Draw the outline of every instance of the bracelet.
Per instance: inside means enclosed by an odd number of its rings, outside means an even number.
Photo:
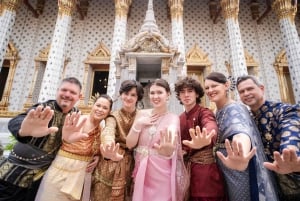
[[[137,133],[140,133],[142,131],[140,130],[142,129],[138,130],[134,127],[132,127],[132,130]]]

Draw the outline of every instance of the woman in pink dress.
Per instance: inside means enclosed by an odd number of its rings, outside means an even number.
[[[170,88],[168,83],[163,79],[158,79],[150,84],[149,96],[153,109],[145,110],[140,111],[126,139],[126,144],[128,148],[135,148],[135,166],[133,174],[135,185],[134,183],[133,201],[182,201],[189,182],[187,180],[188,176],[183,164],[180,140],[179,116],[168,111],[168,105],[167,105],[170,95]]]

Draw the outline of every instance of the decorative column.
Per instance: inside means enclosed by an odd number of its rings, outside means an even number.
[[[187,68],[185,62],[185,51],[184,38],[183,19],[183,6],[184,0],[169,0],[168,3],[170,10],[172,29],[172,42],[174,47],[178,48],[178,52],[180,52],[179,61],[184,62],[184,64],[181,71],[181,76],[186,76],[187,74]]]
[[[41,102],[50,99],[54,99],[57,91],[58,86],[61,80],[61,77],[65,61],[65,52],[67,40],[67,36],[70,29],[71,21],[72,20],[71,16],[75,8],[77,0],[58,0],[58,7],[59,7],[57,20],[56,23],[55,28],[48,59],[44,75],[38,101]]]
[[[293,87],[294,96],[295,98],[295,102],[299,104],[300,102],[300,92],[299,88],[300,84],[300,42],[298,34],[296,28],[294,19],[297,11],[297,5],[292,5],[292,0],[275,0],[273,4],[272,3],[272,8],[275,12],[279,19],[279,22],[286,51],[287,58],[289,70]]]
[[[247,72],[246,59],[245,61],[244,49],[242,43],[241,35],[238,21],[239,5],[239,0],[221,0],[221,5],[223,16],[224,16],[228,34],[229,38],[230,46],[232,70],[232,75],[235,79],[240,76],[248,74]]]
[[[17,8],[19,7],[20,1],[21,0],[3,0],[1,1],[0,10],[0,56],[0,73],[4,59],[5,54],[8,46],[10,34],[11,34],[12,28],[14,24],[16,15]]]
[[[108,85],[107,94],[112,97],[115,97],[116,93],[116,85],[117,81],[116,76],[116,68],[115,61],[117,57],[117,53],[121,50],[121,45],[125,44],[126,36],[127,16],[132,0],[115,0],[115,22],[114,29],[112,46],[109,71]]]

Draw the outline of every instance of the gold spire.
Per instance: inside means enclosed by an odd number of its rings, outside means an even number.
[[[128,13],[130,5],[131,5],[132,1],[133,0],[114,0],[115,2],[115,9],[116,17],[126,17]]]
[[[184,0],[169,0],[168,3],[170,10],[172,20],[173,19],[179,19],[183,17],[183,4]]]
[[[59,9],[58,13],[60,16],[64,15],[71,16],[75,9],[77,0],[58,0],[58,5]]]
[[[272,5],[272,9],[274,10],[276,14],[279,19],[279,20],[287,18],[293,23],[296,21],[294,21],[297,10],[297,5],[292,5],[292,4],[291,0],[275,0]]]
[[[225,19],[229,19],[232,18],[236,20],[238,19],[239,7],[239,0],[221,0],[221,5],[223,16]]]

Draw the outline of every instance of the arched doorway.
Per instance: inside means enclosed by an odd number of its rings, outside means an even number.
[[[18,51],[12,42],[10,41],[7,48],[6,53],[4,57],[4,61],[0,72],[0,99],[1,97],[0,106],[0,113],[1,117],[7,117],[11,116],[8,111],[9,99],[10,94],[12,86],[12,82],[14,78],[17,63],[19,59],[18,55]]]
[[[291,104],[295,104],[295,99],[293,91],[291,78],[289,70],[288,63],[286,55],[286,52],[283,48],[278,54],[275,59],[274,66],[276,72],[279,80],[280,90],[281,98],[282,102],[291,103]]]
[[[109,70],[110,56],[110,52],[106,45],[101,41],[97,47],[88,55],[84,62],[85,68],[82,93],[83,95],[80,101],[79,108],[84,113],[89,113],[92,105],[94,97],[100,94],[106,94],[107,90]]]
[[[188,51],[186,55],[187,69],[187,75],[196,78],[200,83],[203,88],[204,88],[204,80],[205,76],[209,74],[211,72],[211,68],[212,64],[208,57],[208,54],[203,51],[198,45],[199,44],[194,44],[194,46]],[[201,100],[201,104],[205,107],[210,107],[210,104],[206,96],[203,96]]]

